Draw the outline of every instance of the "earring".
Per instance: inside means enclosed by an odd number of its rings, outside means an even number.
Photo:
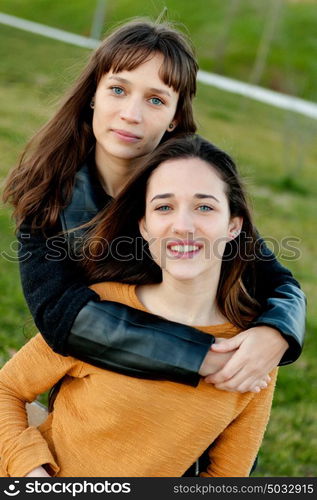
[[[93,109],[94,109],[94,105],[95,105],[94,99],[92,99],[90,103],[90,108]]]
[[[174,128],[174,124],[172,123],[170,123],[168,127],[170,129],[168,130],[173,130]]]
[[[233,238],[237,237],[239,235],[240,231],[238,230],[234,230],[233,232],[232,230],[231,237]]]

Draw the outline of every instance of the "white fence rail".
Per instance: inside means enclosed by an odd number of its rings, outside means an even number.
[[[317,120],[317,104],[313,102],[283,94],[260,87],[215,74],[200,70],[198,73],[198,81],[205,84],[210,85],[229,92],[245,96],[251,99],[258,101],[280,108],[299,113]],[[74,45],[86,48],[94,49],[100,44],[99,40],[85,37],[54,28],[41,24],[2,13],[0,13],[0,23],[16,28]]]

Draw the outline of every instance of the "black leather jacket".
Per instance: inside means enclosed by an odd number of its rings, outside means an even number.
[[[85,165],[77,172],[71,203],[60,215],[61,226],[54,229],[52,237],[48,238],[38,232],[30,234],[27,220],[21,228],[18,237],[20,244],[20,271],[24,293],[35,323],[48,343],[55,351],[65,355],[72,355],[98,366],[129,375],[150,378],[172,380],[195,386],[199,380],[199,368],[213,340],[212,336],[208,336],[193,328],[168,321],[117,303],[100,301],[96,293],[89,289],[82,279],[76,251],[76,239],[81,238],[82,233],[77,231],[72,235],[71,254],[69,250],[69,238],[55,236],[59,229],[66,231],[90,220],[111,198],[104,193],[91,168]],[[255,295],[265,305],[263,314],[256,319],[254,325],[269,325],[278,329],[287,340],[290,346],[280,364],[292,363],[300,355],[304,334],[306,298],[289,271],[280,265],[270,251],[266,248],[267,257],[256,264],[256,272],[258,285]]]

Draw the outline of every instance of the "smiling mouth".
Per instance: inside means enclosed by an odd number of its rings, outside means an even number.
[[[118,129],[111,129],[112,132],[121,140],[125,142],[138,142],[143,138],[140,136],[138,136],[126,131]]]
[[[203,244],[189,243],[184,244],[176,243],[171,243],[167,245],[167,247],[168,253],[172,256],[178,258],[192,258],[199,253],[202,248]]]

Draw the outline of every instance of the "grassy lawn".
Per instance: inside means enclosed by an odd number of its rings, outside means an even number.
[[[280,369],[271,420],[261,449],[260,460],[255,476],[317,476],[317,438],[315,430],[317,382],[317,341],[316,337],[317,315],[316,259],[317,249],[315,230],[317,183],[316,165],[317,161],[317,122],[202,85],[200,85],[195,103],[199,132],[232,154],[237,161],[249,187],[257,225],[263,236],[278,241],[273,247],[281,261],[295,273],[308,297],[307,335],[303,354],[295,364]],[[88,51],[0,25],[0,56],[1,60],[0,87],[0,145],[1,149],[0,178],[4,178],[10,167],[14,165],[25,142],[52,113],[62,92],[85,63]],[[4,206],[0,215],[1,247],[0,286],[1,291],[0,360],[4,362],[35,330],[26,307],[20,286],[14,239],[14,226],[10,218],[10,209]],[[0,10],[83,34],[88,36],[95,3],[87,0],[72,0],[67,2],[0,0]],[[206,16],[198,15],[203,4],[200,0],[194,2],[165,1],[170,8],[171,16],[185,23],[193,34],[203,69],[213,70],[206,57],[209,28],[216,39],[219,34],[219,21],[223,3],[215,1],[214,15]],[[316,89],[309,87],[302,74],[308,73],[312,82],[316,65],[316,57],[298,56],[308,43],[304,35],[317,15],[310,3],[303,9],[304,3],[287,4],[285,19],[294,27],[296,16],[306,20],[302,27],[302,34],[298,33],[288,44],[297,43],[290,66],[299,83],[293,83],[299,95],[316,100]],[[109,5],[108,18],[112,22],[137,14],[151,14],[159,12],[163,3],[158,1],[153,4],[136,0],[132,3],[122,0]],[[238,21],[234,29],[235,37],[243,43],[250,44],[249,51],[254,50],[252,16],[260,12],[259,2],[245,1],[243,8],[249,8],[250,20]],[[235,43],[228,50],[224,72],[243,80],[242,70],[250,53]],[[291,238],[298,254],[293,260],[285,245],[285,238]],[[237,56],[239,49],[243,52],[245,60]],[[279,64],[278,50],[273,59]],[[248,34],[247,40],[242,41],[242,33]]]
[[[105,30],[124,19],[139,16],[158,16],[165,5],[168,9],[168,18],[186,26],[193,40],[202,69],[218,72],[245,81],[249,81],[265,27],[270,21],[269,17],[275,0],[197,0],[193,1],[175,0],[152,0],[148,3],[144,0],[117,0],[113,2],[105,0],[106,7]],[[316,59],[317,43],[315,34],[317,19],[316,1],[306,0],[297,1],[284,0],[275,23],[276,29],[270,45],[267,61],[267,66],[258,84],[312,100],[317,100],[316,80],[317,76],[317,68]],[[0,0],[0,11],[41,23],[89,36],[97,1],[85,0],[30,0]],[[237,4],[235,16],[230,19],[230,5]]]

